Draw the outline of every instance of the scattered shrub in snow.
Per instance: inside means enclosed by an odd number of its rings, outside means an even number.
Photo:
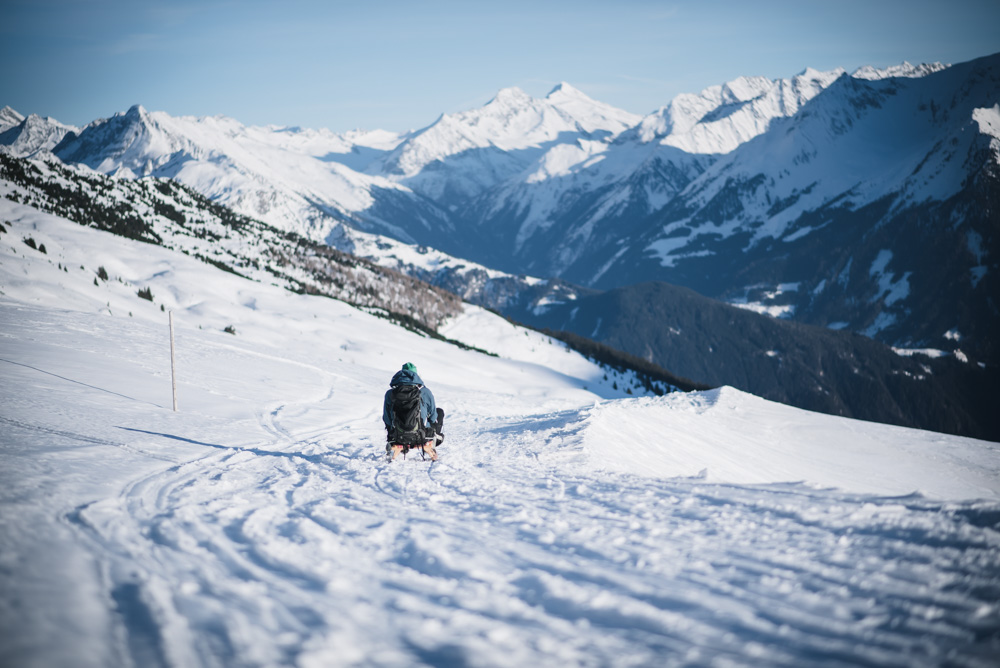
[[[38,245],[32,237],[28,237],[23,240],[26,245],[33,249],[43,253],[47,255],[47,251],[43,243]]]

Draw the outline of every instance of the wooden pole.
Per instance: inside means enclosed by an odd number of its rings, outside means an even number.
[[[176,376],[175,353],[174,327],[173,312],[169,311],[169,318],[170,346],[171,372],[173,408],[174,413],[178,411]]]

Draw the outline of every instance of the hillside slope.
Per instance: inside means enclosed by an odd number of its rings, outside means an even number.
[[[581,297],[569,303],[553,305],[540,315],[524,314],[525,321],[536,326],[575,332],[713,386],[730,385],[775,401],[826,413],[1000,440],[1000,422],[989,398],[1000,394],[1000,376],[994,367],[987,367],[951,356],[933,357],[934,350],[907,354],[860,335],[776,319],[706,298],[688,289],[663,283],[646,283]]]
[[[173,250],[108,234],[4,199],[0,237],[0,428],[1,468],[0,664],[59,667],[279,665],[320,666],[691,664],[794,666],[823,661],[884,666],[954,663],[988,667],[996,655],[1000,618],[995,593],[1000,585],[1000,451],[995,444],[824,416],[767,402],[731,389],[628,400],[599,367],[536,332],[515,331],[495,358],[420,335],[343,303],[249,280]],[[447,412],[441,462],[383,462],[380,405],[387,381],[403,361],[415,362]],[[180,412],[171,412],[168,331],[161,303],[176,313]],[[453,323],[485,348],[496,328],[481,311]],[[155,302],[136,297],[136,286],[150,287]],[[95,265],[108,269],[110,281],[97,278]]]

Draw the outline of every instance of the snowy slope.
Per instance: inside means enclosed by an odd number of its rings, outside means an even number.
[[[0,132],[3,132],[10,128],[19,124],[24,120],[24,116],[12,108],[8,104],[0,110]]]
[[[70,132],[77,132],[78,128],[63,124],[51,118],[43,118],[35,114],[31,114],[27,117],[6,128],[8,120],[15,120],[19,115],[7,106],[0,116],[0,145],[6,146],[10,153],[19,157],[30,157],[42,152],[50,151]]]
[[[328,295],[358,306],[372,307],[405,314],[432,330],[437,330],[442,320],[453,313],[460,298],[493,309],[518,308],[535,312],[577,298],[577,289],[565,283],[507,274],[424,247],[409,245],[381,236],[345,228],[336,245],[346,253],[236,214],[171,180],[151,178],[133,180],[108,178],[83,166],[67,167],[54,158],[20,159],[0,154],[0,196],[87,223],[91,226],[178,250],[259,281],[274,282],[294,291]],[[434,290],[420,280],[442,288]]]
[[[741,77],[721,85],[711,86],[697,94],[681,94],[660,110],[645,117],[636,128],[638,140],[645,142],[657,141],[662,144],[674,146],[690,153],[724,154],[767,130],[772,120],[794,115],[803,104],[826,88],[844,73],[843,68],[821,73],[811,68],[792,78],[771,80],[765,77]]]
[[[339,161],[355,148],[378,151],[399,141],[392,133],[376,132],[337,135],[329,131],[274,127],[247,127],[227,117],[173,117],[163,112],[149,112],[137,105],[110,118],[94,121],[77,135],[69,135],[53,151],[67,163],[82,163],[100,172],[131,178],[152,175],[172,178],[237,211],[316,240],[324,240],[347,219],[358,226],[388,224],[378,218],[354,219],[354,215],[373,207],[378,192],[392,203],[395,197],[408,204],[414,222],[429,205],[416,200],[409,191],[388,180],[356,172]],[[406,238],[407,232],[389,225],[388,231]]]
[[[470,309],[448,326],[448,333],[500,353],[494,358],[420,336],[334,300],[297,294],[227,273],[175,251],[118,237],[0,199],[0,440],[5,462],[0,471],[0,664],[21,666],[674,665],[992,665],[1000,640],[1000,449],[996,444],[821,416],[775,405],[729,389],[626,400],[597,367],[537,334],[511,328],[486,312]],[[382,462],[381,398],[390,376],[404,360],[415,362],[447,413],[441,462]],[[172,413],[166,317],[160,306],[176,312],[180,411]],[[151,289],[153,302],[135,296],[141,286]]]

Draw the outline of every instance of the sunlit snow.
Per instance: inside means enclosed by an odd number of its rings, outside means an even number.
[[[297,294],[228,274],[179,253],[109,235],[3,200],[0,240],[0,443],[5,457],[0,473],[0,664],[13,666],[688,665],[991,665],[1000,635],[1000,446],[980,441],[815,414],[772,403],[729,388],[660,397],[627,397],[625,379],[546,338],[471,307],[443,332],[499,355],[489,356],[415,334],[331,299]],[[447,414],[440,462],[384,462],[380,403],[391,374],[407,361],[415,363]],[[176,313],[180,411],[172,412],[166,309]]]

